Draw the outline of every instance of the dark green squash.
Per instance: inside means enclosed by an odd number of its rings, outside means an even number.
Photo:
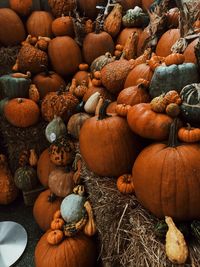
[[[9,75],[4,75],[0,77],[0,88],[1,94],[2,92],[4,96],[10,98],[10,99],[19,97],[26,98],[28,97],[29,89],[31,83],[31,79],[27,78],[18,78],[12,77],[12,74],[7,74]]]
[[[14,176],[14,181],[16,186],[23,191],[28,191],[33,189],[37,186],[38,182],[37,174],[35,169],[33,167],[29,166],[23,166],[25,167],[21,167],[16,170]]]
[[[186,122],[200,126],[200,83],[195,83],[193,84],[189,84],[187,85],[181,90],[180,95],[182,99],[182,103],[180,107],[181,109],[181,115]]]
[[[143,27],[143,28],[147,26],[149,22],[149,17],[147,13],[143,13],[145,12],[139,7],[137,6],[133,9],[128,9],[122,19],[123,26],[126,27],[130,28],[131,27]]]
[[[175,90],[179,92],[180,92],[183,87],[187,85],[192,83],[196,83],[200,81],[198,70],[197,66],[195,64],[191,63],[182,63],[184,64],[176,65],[175,64],[168,66],[160,66],[155,69],[150,85],[149,90],[151,97],[155,97],[167,92],[171,90]]]

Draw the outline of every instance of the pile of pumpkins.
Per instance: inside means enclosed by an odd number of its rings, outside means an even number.
[[[112,1],[72,0],[48,1],[51,12],[43,11],[32,11],[33,1],[10,0],[10,8],[0,8],[0,24],[4,25],[0,30],[0,45],[5,46],[22,45],[11,73],[0,77],[0,88],[5,96],[0,103],[0,112],[12,126],[25,128],[36,124],[41,120],[48,122],[45,134],[50,146],[37,156],[34,151],[22,161],[14,176],[15,185],[23,191],[34,187],[38,180],[47,189],[39,195],[33,207],[33,213],[36,221],[43,231],[49,231],[54,239],[62,232],[62,238],[52,246],[48,232],[42,237],[41,248],[36,250],[36,266],[42,267],[51,266],[77,266],[74,258],[82,260],[81,266],[93,266],[94,258],[89,262],[85,259],[92,255],[95,247],[83,243],[88,240],[82,232],[77,235],[63,239],[63,232],[51,226],[52,219],[64,220],[60,214],[57,218],[58,211],[65,198],[75,194],[74,188],[80,183],[81,162],[76,153],[76,145],[79,141],[81,155],[89,170],[100,176],[116,177],[116,187],[123,193],[134,193],[142,205],[159,218],[170,216],[176,221],[185,221],[200,219],[200,211],[199,207],[200,193],[198,189],[200,168],[198,163],[200,159],[200,118],[199,114],[200,100],[199,49],[200,11],[187,21],[190,26],[188,33],[183,20],[180,24],[180,15],[184,15],[184,1],[172,1],[167,8],[168,1],[145,1],[136,0]],[[71,262],[65,262],[65,254],[69,253],[70,246],[77,247],[78,254],[74,253]],[[53,258],[56,251],[61,251],[52,263],[51,257],[41,262],[48,248]],[[86,209],[82,200],[81,211]],[[11,201],[16,199],[15,189]],[[2,169],[8,168],[2,161]],[[89,255],[83,259],[86,250]],[[199,6],[195,6],[196,11],[200,10]],[[187,7],[192,8],[190,1]]]

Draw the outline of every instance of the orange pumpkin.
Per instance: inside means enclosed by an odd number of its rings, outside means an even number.
[[[194,49],[198,42],[199,38],[197,38],[194,40],[188,45],[183,54],[185,58],[185,62],[197,63],[197,60],[195,55],[195,51]]]
[[[31,13],[31,14],[28,18],[26,24],[27,30],[30,35],[37,37],[39,36],[50,37],[52,36],[52,31],[51,26],[53,21],[53,17],[52,16],[49,12],[43,11],[35,11]]]
[[[180,105],[182,101],[180,96],[178,92],[174,90],[171,90],[167,92],[164,97],[168,104],[172,103],[176,103],[176,104]]]
[[[48,3],[52,13],[54,17],[61,17],[63,15],[69,15],[69,12],[73,11],[75,9],[76,5],[76,1],[74,0],[61,0],[57,1],[53,0],[48,0]]]
[[[58,245],[63,239],[64,235],[62,231],[58,229],[54,229],[56,230],[50,231],[48,232],[47,237],[47,242],[51,245]]]
[[[39,157],[37,164],[37,175],[39,180],[43,186],[47,188],[48,186],[48,181],[50,172],[56,168],[56,165],[51,162],[49,154],[48,148],[44,150]]]
[[[154,53],[152,53],[152,55],[150,59],[148,60],[148,64],[153,72],[158,66],[162,65],[163,61],[164,63],[165,58],[163,57],[158,56]]]
[[[75,267],[79,266],[84,267],[91,267],[96,266],[96,258],[97,256],[96,247],[92,239],[81,233],[70,238],[66,238],[58,244],[49,244],[47,238],[49,232],[46,232],[40,239],[36,246],[35,251],[35,267],[47,267],[45,266],[52,267],[62,266],[69,267]],[[56,232],[55,237],[57,237],[60,242],[60,235],[57,235],[58,232]],[[52,243],[55,243],[54,237],[51,236]]]
[[[119,176],[117,179],[117,188],[120,192],[125,194],[129,194],[134,192],[134,188],[133,179],[131,174],[126,174]]]
[[[169,9],[166,15],[167,17],[167,22],[168,28],[177,28],[179,24],[180,11],[178,11],[180,10],[176,7]]]
[[[26,16],[30,14],[33,2],[33,0],[28,0],[24,1],[20,0],[9,0],[9,2],[10,8],[20,15],[22,16]]]
[[[130,109],[131,106],[130,105],[122,104],[117,104],[115,110],[117,114],[118,115],[124,117],[126,117],[129,109]]]
[[[126,42],[130,35],[134,33],[135,31],[138,35],[139,37],[142,32],[142,29],[140,28],[125,28],[119,33],[116,43],[121,45],[124,46]]]
[[[62,15],[63,16],[59,17],[52,22],[52,31],[55,36],[62,36],[66,35],[72,37],[74,37],[74,31],[72,18],[70,16],[66,16]]]
[[[15,98],[13,99],[8,101],[5,106],[4,109],[4,114],[9,123],[17,127],[20,127],[25,128],[33,125],[37,123],[39,119],[40,113],[39,107],[38,106],[35,102],[30,99],[22,98]]]
[[[169,133],[169,129],[171,124],[173,120],[172,118],[164,114],[154,112],[151,108],[150,104],[148,103],[142,103],[133,106],[129,109],[127,117],[128,124],[132,131],[141,136],[145,138],[153,139],[158,140],[164,140],[168,137]]]
[[[84,14],[85,17],[88,17],[92,19],[95,19],[98,14],[98,9],[95,7],[99,5],[99,6],[104,5],[107,3],[106,0],[80,0],[76,1],[78,2],[78,7],[82,14]]]
[[[51,229],[54,230],[62,230],[63,225],[64,227],[65,221],[61,218],[56,218],[52,220],[51,225]]]
[[[173,53],[169,55],[165,58],[165,60],[164,61],[167,66],[174,64],[178,65],[184,63],[185,59],[184,55],[177,53]]]
[[[200,141],[200,129],[198,128],[191,127],[189,123],[188,123],[186,127],[181,127],[178,131],[178,136],[179,140],[184,141],[182,142],[192,143]]]
[[[39,194],[39,195],[35,201],[33,208],[33,215],[36,222],[43,231],[50,229],[51,221],[52,223],[54,213],[59,209],[62,201],[62,198],[57,197],[51,193],[49,189],[48,189]],[[45,213],[45,217],[44,215]]]

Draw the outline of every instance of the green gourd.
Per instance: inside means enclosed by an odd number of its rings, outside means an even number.
[[[24,98],[28,98],[30,83],[31,85],[31,79],[27,77],[28,78],[17,78],[12,76],[12,74],[7,74],[9,75],[4,75],[0,77],[0,91],[1,95],[3,93],[4,96],[9,98],[10,99],[20,97]]]
[[[33,167],[29,166],[23,166],[25,167],[21,167],[16,170],[14,176],[14,181],[16,186],[23,191],[28,191],[33,189],[37,186],[38,182],[37,174],[35,169]]]
[[[150,85],[149,90],[151,97],[155,97],[174,89],[178,92],[180,92],[183,87],[187,85],[192,83],[196,83],[200,81],[197,65],[196,65],[192,63],[182,63],[184,64],[176,65],[175,64],[168,66],[160,66],[155,69]]]
[[[65,134],[67,131],[66,127],[61,117],[55,115],[53,120],[48,124],[45,130],[45,135],[47,139],[50,143],[54,142],[55,140]]]
[[[125,15],[123,16],[122,21],[124,27],[145,27],[147,26],[149,22],[149,18],[148,14],[144,13],[144,12],[140,7],[136,6],[135,7],[134,9],[129,9],[127,10]]]

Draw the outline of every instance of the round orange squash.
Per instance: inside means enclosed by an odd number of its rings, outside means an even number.
[[[194,48],[197,44],[199,39],[197,38],[194,40],[188,45],[183,54],[185,57],[185,62],[197,63],[197,60],[195,54]]]
[[[52,31],[55,36],[62,36],[66,35],[72,37],[74,37],[74,31],[72,18],[69,16],[64,16],[64,15],[56,19],[52,22]]]
[[[8,8],[0,8],[0,43],[5,46],[13,46],[21,43],[25,38],[25,29],[23,24],[19,16],[12,10]]]
[[[26,16],[30,14],[33,2],[33,0],[9,0],[9,2],[10,8],[20,15],[22,16]]]
[[[8,121],[8,122],[17,127],[20,127],[25,128],[33,125],[37,123],[39,119],[40,113],[39,107],[38,106],[35,102],[30,99],[22,98],[15,98],[9,101],[8,101],[4,108],[4,113],[5,117]]]
[[[75,41],[72,38],[68,36],[61,36],[55,38],[50,41],[48,48],[48,54],[53,68],[56,72],[62,76],[68,76],[75,73],[78,69],[79,64],[82,62],[81,51],[79,47]]]

